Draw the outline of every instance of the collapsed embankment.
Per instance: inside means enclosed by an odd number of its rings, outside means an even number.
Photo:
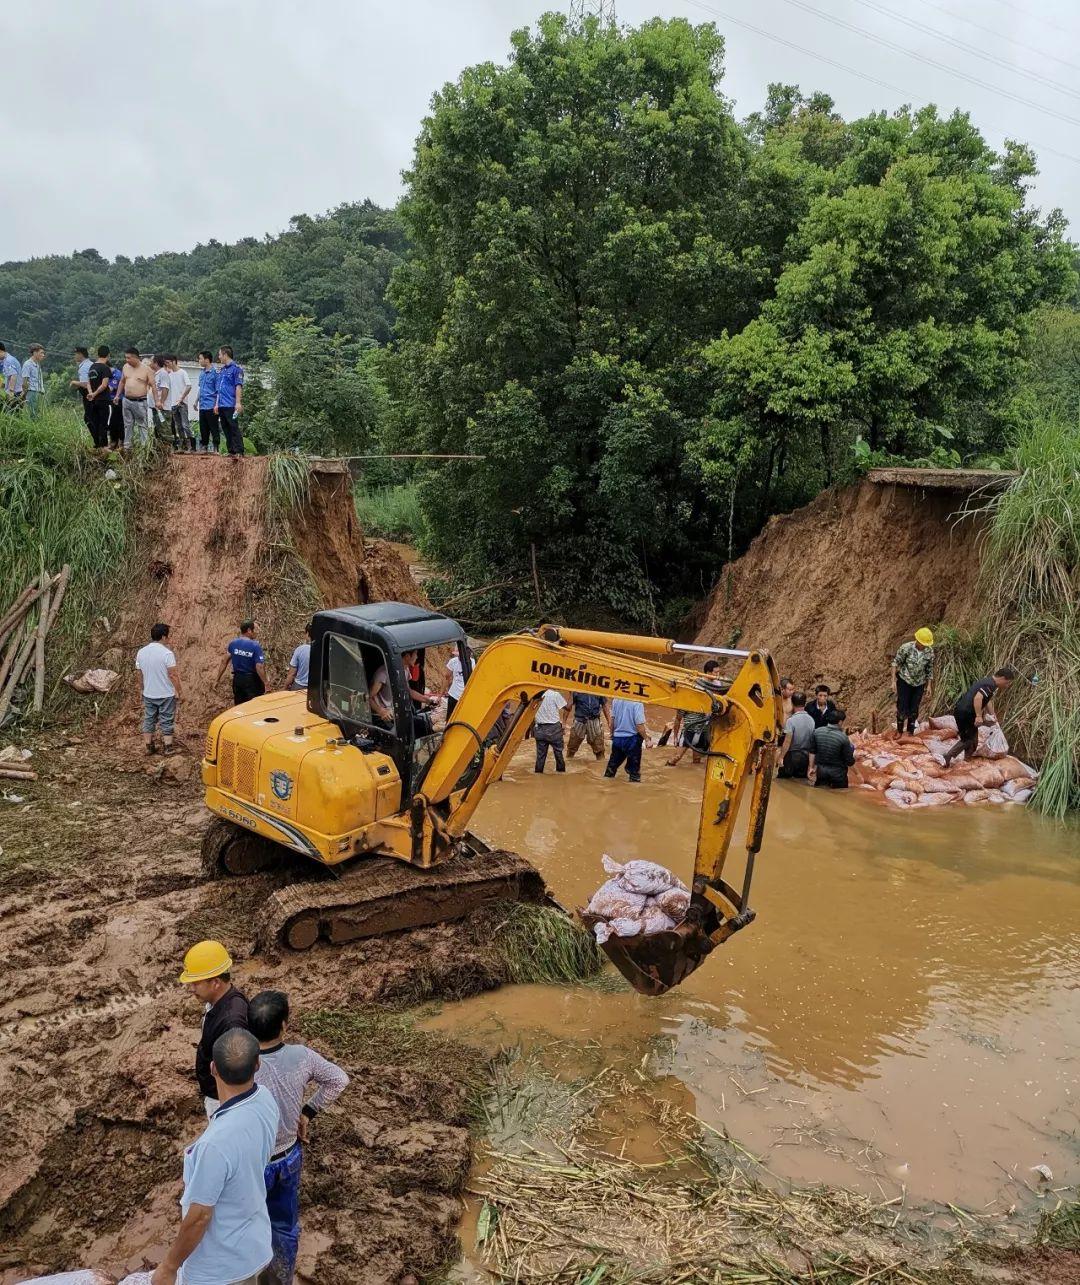
[[[702,612],[696,640],[712,645],[766,646],[782,671],[806,688],[823,681],[839,693],[854,721],[863,722],[888,703],[890,662],[897,646],[922,625],[944,622],[966,629],[978,618],[979,520],[959,517],[964,494],[954,489],[882,484],[865,480],[849,487],[829,489],[799,511],[773,517],[743,556],[723,568]]]
[[[328,461],[311,467],[302,499],[284,512],[273,501],[268,459],[257,457],[236,462],[219,456],[175,455],[164,459],[147,480],[135,514],[136,532],[127,588],[117,622],[99,623],[89,660],[120,672],[120,724],[133,728],[140,696],[133,667],[134,652],[148,640],[151,624],[166,621],[183,683],[180,735],[197,739],[228,700],[227,685],[214,683],[226,647],[243,617],[255,618],[267,655],[270,684],[281,684],[293,648],[302,638],[303,624],[317,608],[391,599],[422,603],[423,597],[401,558],[385,542],[365,540],[356,516],[346,466]]]

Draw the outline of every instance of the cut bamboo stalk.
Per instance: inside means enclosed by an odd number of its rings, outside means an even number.
[[[0,621],[0,646],[6,638],[41,595],[43,591],[41,583],[37,581],[25,591]]]
[[[43,591],[40,604],[39,617],[35,641],[35,671],[33,709],[35,713],[40,713],[43,709],[45,678],[45,643],[49,625],[51,577],[43,570],[41,579]]]
[[[10,637],[7,649],[3,660],[0,664],[0,692],[3,692],[5,683],[15,658],[21,648],[25,632],[26,623],[25,618],[18,623]]]
[[[21,771],[5,766],[0,766],[0,777],[8,779],[31,781],[37,779],[37,773],[33,770]]]
[[[32,630],[28,635],[17,657],[8,677],[7,686],[0,695],[0,728],[2,726],[15,692],[23,676],[25,670],[34,652],[36,637]]]
[[[71,570],[70,564],[65,564],[54,582],[55,592],[52,598],[47,627],[47,632],[51,630],[59,613],[70,580]]]

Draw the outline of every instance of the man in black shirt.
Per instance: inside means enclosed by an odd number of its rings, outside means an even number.
[[[848,788],[848,769],[855,761],[854,748],[842,725],[846,717],[846,710],[834,708],[828,711],[826,724],[814,731],[809,771],[816,787]]]
[[[248,1000],[231,982],[232,960],[222,943],[208,940],[197,943],[186,953],[180,979],[205,1006],[202,1024],[202,1032],[196,1049],[195,1072],[208,1118],[212,1116],[218,1107],[218,1089],[211,1070],[213,1044],[224,1032],[236,1028],[248,1029]]]
[[[102,346],[97,349],[97,360],[90,365],[87,382],[88,388],[84,394],[86,419],[95,447],[106,448],[109,443],[109,424],[111,405],[109,382],[112,374],[108,347]]]
[[[825,727],[827,720],[827,715],[836,708],[835,704],[830,695],[830,688],[824,684],[820,684],[815,689],[815,696],[814,701],[806,706],[805,710],[814,720],[815,728]]]
[[[980,679],[969,688],[954,706],[953,712],[960,738],[940,760],[947,768],[953,759],[963,753],[969,760],[974,754],[978,745],[978,727],[995,721],[988,708],[999,691],[1008,687],[1017,676],[1017,671],[1011,666],[1004,666],[993,674]]]

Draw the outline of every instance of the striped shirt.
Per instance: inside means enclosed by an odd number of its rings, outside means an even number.
[[[343,1070],[305,1045],[280,1043],[271,1048],[260,1050],[260,1062],[255,1078],[257,1084],[267,1088],[276,1102],[279,1113],[279,1125],[273,1155],[288,1151],[297,1140],[297,1125],[302,1111],[311,1117],[336,1100],[348,1085],[349,1079]],[[310,1084],[318,1086],[306,1105],[305,1095]]]

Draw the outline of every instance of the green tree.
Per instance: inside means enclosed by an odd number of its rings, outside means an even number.
[[[250,430],[260,450],[295,450],[318,455],[343,455],[362,452],[379,431],[385,411],[385,394],[376,370],[366,351],[339,335],[327,336],[311,317],[301,316],[273,323],[267,363],[272,383],[271,395],[253,415]]]
[[[422,494],[435,556],[474,584],[528,574],[534,551],[545,590],[555,601],[589,601],[641,619],[649,613],[649,580],[694,557],[692,509],[684,476],[686,439],[702,407],[700,379],[703,348],[725,325],[738,330],[751,319],[768,274],[758,254],[741,246],[741,188],[750,150],[721,92],[723,41],[713,26],[653,20],[636,30],[571,26],[559,15],[546,15],[533,30],[514,33],[509,66],[474,66],[437,95],[418,142],[402,213],[415,250],[391,283],[400,339],[390,373],[400,439],[436,451],[477,452],[483,461],[450,466],[424,483]]]

